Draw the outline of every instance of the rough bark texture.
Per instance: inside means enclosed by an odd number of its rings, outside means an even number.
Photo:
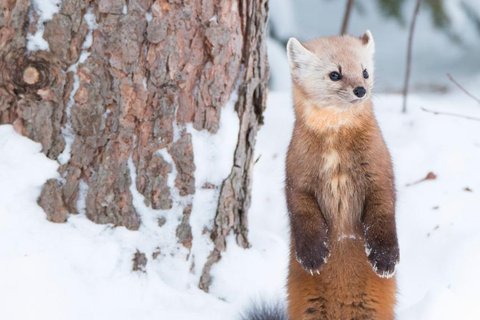
[[[225,237],[233,229],[240,245],[247,247],[246,213],[249,206],[253,150],[257,131],[262,121],[268,74],[265,43],[267,1],[241,0],[64,0],[57,14],[44,23],[44,38],[50,47],[48,51],[27,51],[27,35],[37,31],[39,18],[29,0],[0,0],[0,123],[12,123],[17,131],[42,144],[43,152],[50,158],[60,160],[62,179],[47,181],[38,202],[53,222],[66,222],[69,214],[78,213],[77,202],[85,201],[86,215],[94,222],[112,224],[134,230],[139,228],[141,220],[132,203],[131,184],[145,197],[145,204],[155,209],[172,209],[174,193],[184,197],[184,215],[177,230],[177,239],[187,247],[191,247],[192,237],[189,222],[195,188],[195,165],[191,135],[185,128],[190,122],[196,130],[217,131],[222,109],[239,82],[238,101],[236,107],[240,120],[239,138],[231,174],[223,183],[212,237],[215,247],[204,270],[200,286],[206,290],[210,282],[209,273],[211,266],[225,249]],[[176,173],[174,191],[168,186],[168,175]],[[88,17],[94,17],[93,29]]]
[[[144,272],[146,271],[146,267],[148,260],[145,254],[146,253],[141,252],[138,250],[137,250],[134,255],[132,260],[133,264],[132,267],[132,271],[139,271]]]
[[[226,250],[226,238],[233,229],[236,236],[237,244],[245,248],[249,246],[247,235],[248,231],[247,224],[247,212],[250,205],[250,195],[254,150],[257,131],[263,122],[263,112],[266,105],[268,70],[266,51],[266,35],[264,31],[267,23],[268,9],[268,1],[264,0],[258,1],[240,1],[240,7],[242,20],[243,48],[243,58],[244,69],[241,75],[236,110],[240,118],[240,127],[237,145],[234,156],[234,163],[231,173],[222,185],[212,236],[215,245],[204,267],[199,286],[207,292],[212,280],[210,273],[212,267],[221,257],[221,253]]]
[[[67,221],[68,211],[64,204],[62,197],[61,184],[57,180],[53,179],[49,179],[44,186],[39,199],[39,205],[45,210],[48,220],[53,222],[60,223]]]

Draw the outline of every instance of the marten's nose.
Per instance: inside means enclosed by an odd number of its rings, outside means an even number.
[[[360,98],[362,98],[366,93],[366,89],[363,87],[356,87],[353,91],[356,96]]]

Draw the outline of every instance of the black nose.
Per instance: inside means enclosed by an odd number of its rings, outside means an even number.
[[[363,87],[356,87],[353,91],[356,96],[360,98],[364,96],[366,93],[366,89]]]

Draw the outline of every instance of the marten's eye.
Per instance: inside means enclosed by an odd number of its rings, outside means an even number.
[[[342,75],[338,72],[334,71],[330,73],[329,76],[332,81],[338,81],[342,79]]]
[[[369,77],[369,75],[366,69],[363,70],[363,75],[364,79],[368,79]]]

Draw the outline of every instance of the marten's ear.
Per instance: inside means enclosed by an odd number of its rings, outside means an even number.
[[[366,32],[360,37],[360,41],[361,39],[363,45],[365,45],[372,55],[374,55],[373,54],[375,50],[375,45],[372,33],[371,34],[370,30],[366,30]]]
[[[287,55],[292,74],[295,78],[306,71],[306,70],[310,69],[317,59],[315,55],[310,51],[303,46],[296,38],[290,38],[287,44]]]

